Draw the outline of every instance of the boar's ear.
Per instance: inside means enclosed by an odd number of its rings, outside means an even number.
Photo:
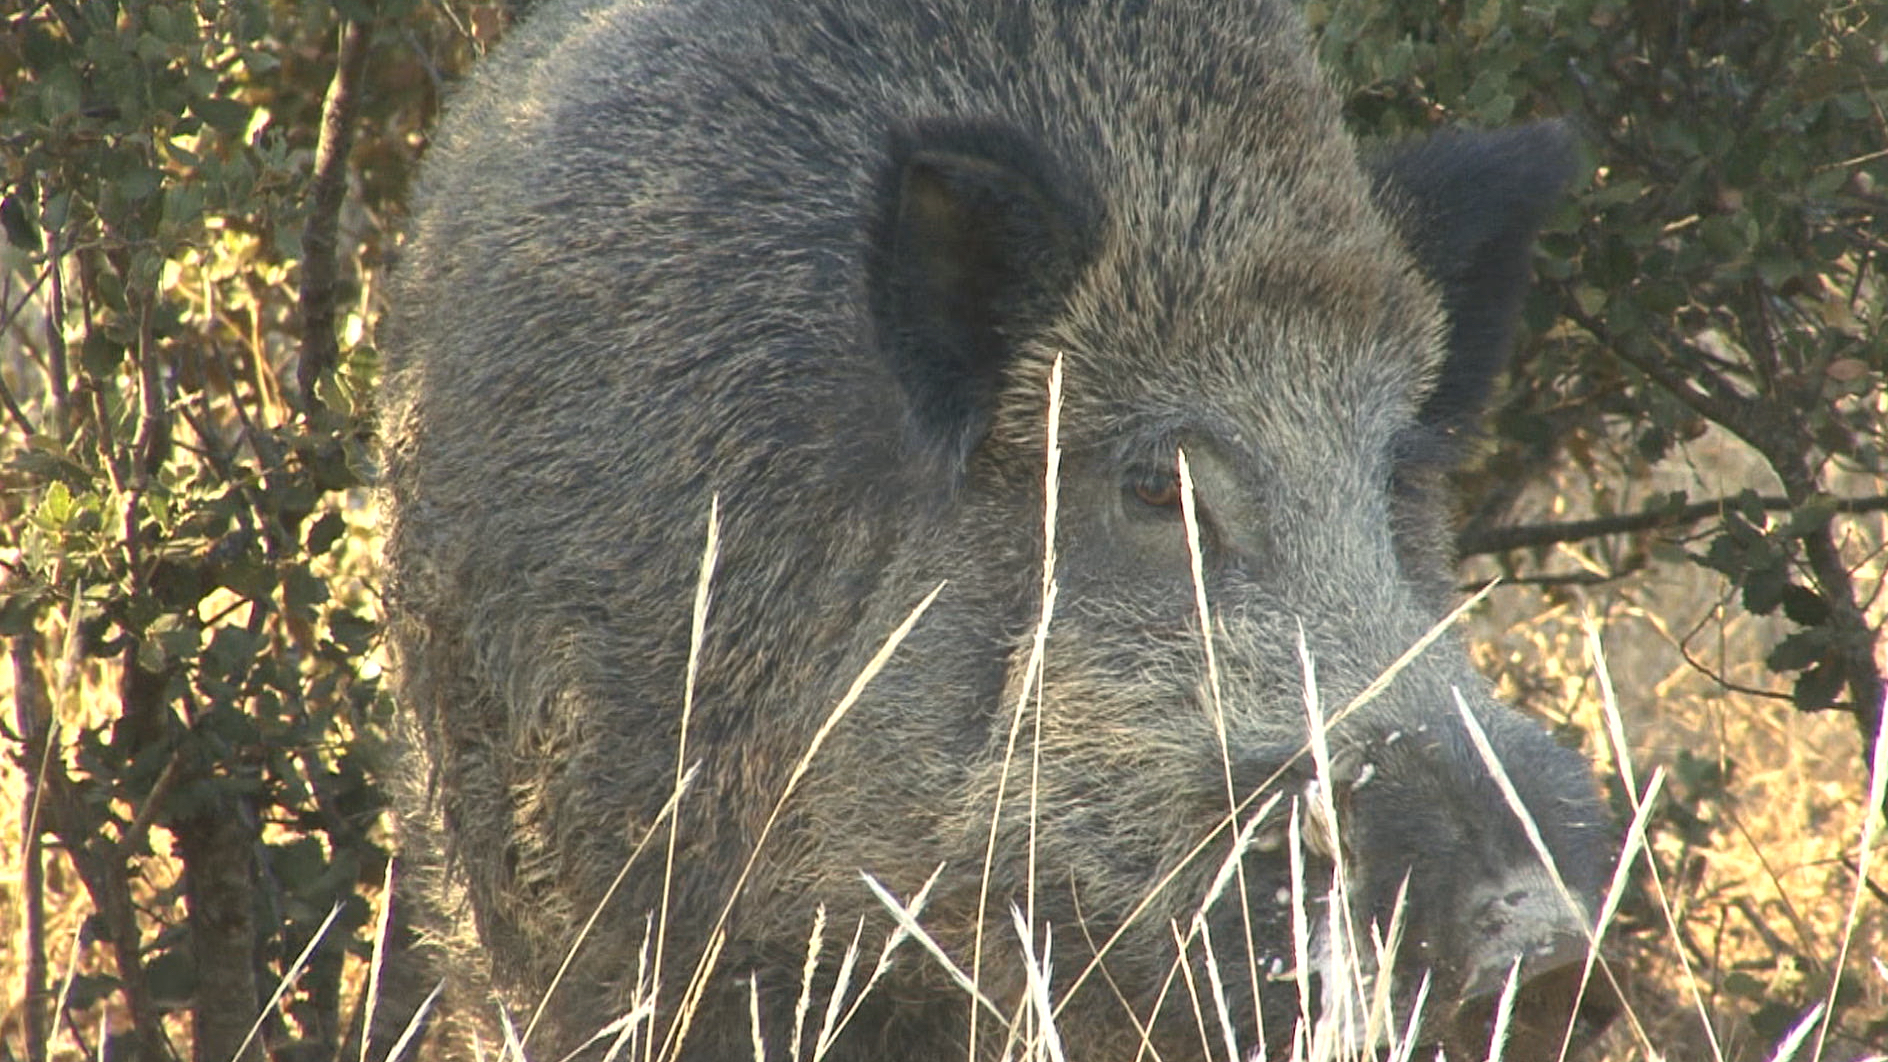
[[[959,467],[986,433],[998,389],[1022,342],[1052,318],[1084,260],[1092,228],[1091,199],[1036,142],[1006,126],[958,121],[932,121],[905,125],[893,131],[870,248],[870,304],[880,345],[905,396],[909,421],[921,447]]]
[[[1434,389],[1420,412],[1421,422],[1446,430],[1470,425],[1482,412],[1496,376],[1507,360],[1514,324],[1527,283],[1529,254],[1538,226],[1565,186],[1575,166],[1572,137],[1561,123],[1544,123],[1485,133],[1446,132],[1390,149],[1369,163],[1377,198],[1394,220],[1420,268],[1440,286],[1448,325],[1447,353]]]

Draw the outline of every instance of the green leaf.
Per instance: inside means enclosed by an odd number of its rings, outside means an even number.
[[[244,628],[232,625],[218,626],[204,652],[204,663],[225,674],[234,674],[247,669],[254,659],[258,648],[258,639]]]
[[[251,106],[234,100],[205,97],[191,100],[190,111],[211,126],[229,135],[240,135],[245,133],[253,110]]]
[[[0,636],[11,637],[26,634],[33,630],[41,611],[50,600],[50,596],[35,588],[21,588],[0,596]]]
[[[1736,512],[1741,515],[1753,530],[1767,525],[1767,514],[1761,497],[1754,489],[1744,488],[1732,500]]]
[[[305,541],[307,551],[310,556],[320,556],[326,554],[346,533],[346,522],[338,512],[330,511],[312,523],[307,532]]]
[[[141,201],[156,192],[162,180],[162,173],[153,166],[137,166],[113,181],[113,192],[128,202]]]
[[[1831,611],[1825,598],[1809,588],[1791,583],[1783,589],[1781,597],[1784,613],[1791,621],[1806,627],[1820,626],[1828,622]]]
[[[197,963],[182,948],[173,948],[155,956],[145,964],[144,974],[150,993],[161,1005],[179,1008],[188,1007],[189,1001],[195,994],[197,983]]]
[[[329,614],[329,627],[332,640],[339,646],[353,655],[363,654],[371,647],[376,623],[344,610],[336,609]]]
[[[32,200],[33,189],[29,182],[24,188],[26,194],[10,193],[0,200],[0,228],[3,226],[8,244],[31,253],[39,251],[42,245]]]
[[[1830,707],[1836,700],[1846,681],[1847,668],[1838,660],[1831,660],[1812,666],[1801,673],[1795,681],[1792,692],[1792,701],[1796,708],[1805,711],[1816,711]]]
[[[285,574],[283,582],[285,607],[292,612],[306,615],[311,614],[313,607],[328,600],[329,592],[326,582],[302,568],[292,568]]]
[[[1813,628],[1786,636],[1773,648],[1766,658],[1766,666],[1773,671],[1801,671],[1821,661],[1829,650],[1828,637],[1825,628]]]
[[[1783,602],[1785,592],[1789,585],[1787,570],[1781,565],[1771,565],[1746,571],[1742,578],[1742,599],[1745,608],[1754,615],[1767,615],[1775,611]]]
[[[36,514],[36,519],[40,526],[50,531],[58,531],[64,529],[77,509],[70,490],[63,482],[55,481],[47,487]]]
[[[146,637],[138,641],[136,654],[137,666],[147,672],[155,674],[163,673],[169,662],[161,639]]]
[[[87,333],[80,350],[80,364],[87,373],[97,378],[106,378],[115,373],[124,358],[127,349],[121,344],[115,342],[101,330],[92,330]]]

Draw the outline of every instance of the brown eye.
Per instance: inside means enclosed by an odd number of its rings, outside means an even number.
[[[1174,508],[1180,504],[1181,490],[1178,476],[1168,473],[1137,477],[1131,487],[1132,493],[1139,502],[1152,508]]]

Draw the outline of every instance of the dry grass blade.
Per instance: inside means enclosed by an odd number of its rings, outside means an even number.
[[[1491,1032],[1487,1062],[1502,1062],[1502,1055],[1507,1042],[1516,998],[1520,982],[1522,960],[1518,957],[1512,965],[1498,1001],[1493,1028]]]
[[[1225,994],[1209,926],[1203,917],[1196,916],[1192,929],[1199,941],[1218,1027],[1228,1062],[1239,1062],[1237,1040]]]
[[[892,954],[910,935],[901,923],[887,938],[872,972],[846,1012],[835,1025],[832,1035],[836,1037],[850,1022],[865,999],[890,967]],[[940,863],[913,897],[908,909],[914,919],[928,902],[932,889],[945,868],[945,864]]]
[[[1400,1043],[1394,1042],[1386,1062],[1410,1062],[1420,1042],[1419,1037],[1421,1017],[1424,1012],[1432,984],[1432,975],[1425,970],[1414,997],[1407,1024],[1403,1031]]]
[[[864,929],[864,920],[862,916],[855,924],[855,931],[843,955],[832,988],[822,1015],[822,1023],[815,1040],[813,1057],[816,1062],[826,1054],[839,1030],[840,1009],[846,999],[859,955],[859,945]]]
[[[873,680],[948,584],[941,581],[916,605],[877,650],[821,724],[804,753],[798,758],[777,800],[764,821],[754,845],[721,908],[711,933],[709,946],[695,967],[686,997],[691,1002],[683,1008],[668,1035],[660,1056],[665,1059],[677,1059],[686,1034],[694,1002],[701,998],[717,964],[728,919],[782,813],[821,749]]]
[[[500,1055],[500,1062],[527,1062],[527,1057],[521,1037],[507,1009],[502,1004],[494,1003],[498,1011],[503,1039]]]
[[[691,788],[699,770],[699,764],[694,764],[683,774],[658,815],[637,845],[625,858],[608,888],[594,905],[585,922],[567,949],[558,969],[542,995],[521,1037],[521,1043],[528,1045],[532,1034],[546,1010],[549,1001],[563,980],[574,959],[592,931],[601,914],[626,879],[628,873],[666,820],[673,824],[682,798]],[[638,984],[644,984],[643,971],[639,969]],[[649,943],[647,936],[643,944],[645,953]],[[654,1007],[653,990],[649,1004]],[[639,955],[639,963],[647,955]]]
[[[653,1025],[654,1009],[653,999],[648,990],[650,971],[650,953],[655,932],[653,911],[645,916],[645,929],[638,949],[634,984],[636,988],[632,996],[635,1004],[630,1013],[613,1023],[621,1026],[601,1062],[616,1062],[625,1050],[635,1048],[631,1041],[638,1028],[638,1019]],[[680,796],[674,793],[665,811],[671,814]],[[645,834],[644,846],[660,825],[659,819]],[[619,871],[618,882],[622,879],[623,871]],[[626,860],[625,869],[630,861]]]
[[[1031,1011],[1037,1024],[1035,1038],[1028,1046],[1032,1059],[1046,1053],[1051,1062],[1067,1062],[1056,1027],[1049,992],[1051,973],[1050,939],[1047,926],[1043,928],[1043,944],[1041,954],[1037,955],[1032,934],[1034,929],[1019,908],[1011,906],[1011,916],[1024,952],[1026,977]]]
[[[1582,617],[1584,640],[1602,698],[1602,716],[1606,723],[1606,732],[1616,771],[1620,776],[1628,793],[1637,793],[1637,788],[1629,747],[1626,740],[1624,722],[1620,711],[1597,620],[1590,613]]]
[[[1596,924],[1594,944],[1589,948],[1580,988],[1583,995],[1598,957],[1598,940],[1611,921],[1623,896],[1634,855],[1646,844],[1651,812],[1665,776],[1661,767],[1641,795],[1633,781],[1630,749],[1625,736],[1625,729],[1596,621],[1587,616],[1583,621],[1584,641],[1595,668],[1602,695],[1602,711],[1613,760],[1634,810],[1634,819],[1603,904],[1602,916]],[[1713,1059],[1723,1062],[1723,1052],[1685,948],[1673,948]],[[1655,861],[1647,860],[1648,874],[1673,940],[1680,939],[1677,922]],[[1651,1039],[1636,1013],[1627,1006],[1623,1012],[1636,1037],[1649,1054],[1655,1052]],[[1563,1060],[1571,1036],[1563,1037],[1562,1056]]]
[[[869,875],[862,872],[862,876],[868,887],[892,915],[907,935],[916,940],[935,959],[950,978],[977,1004],[1001,1021],[1006,1021],[1006,1015],[984,994],[970,976],[963,971],[917,921],[918,910],[907,908],[881,884]]]
[[[1579,1008],[1586,995],[1600,952],[1600,945],[1617,914],[1620,904],[1626,895],[1632,868],[1646,843],[1651,814],[1664,783],[1666,772],[1662,766],[1655,769],[1642,797],[1635,797],[1635,816],[1627,831],[1621,854],[1616,862],[1613,874],[1602,900],[1601,908],[1593,933],[1593,942],[1587,950],[1578,990],[1567,1028],[1564,1032],[1558,1058],[1564,1062],[1571,1045]]]
[[[1288,821],[1288,852],[1291,883],[1291,932],[1299,1008],[1299,1036],[1308,1038],[1316,1027],[1316,1009],[1310,995],[1310,977],[1313,965],[1308,909],[1309,897],[1305,874],[1304,842],[1301,803],[1294,796]],[[1295,1053],[1294,1058],[1303,1057]]]
[[[65,971],[61,979],[52,1012],[56,1016],[62,1016],[77,1037],[76,1026],[67,1012],[67,1006],[71,991],[78,974],[78,960],[82,950],[81,946],[86,923],[82,920],[74,925],[72,944],[68,951],[68,957]],[[97,1042],[102,1044],[106,1040],[101,1036]]]
[[[691,609],[690,637],[684,683],[682,716],[678,727],[675,790],[678,794],[683,790],[688,736],[694,710],[694,699],[699,671],[711,585],[719,551],[719,497],[717,493],[711,497],[704,545],[698,569],[698,578]],[[651,1000],[659,1003],[676,845],[680,815],[671,815],[669,822],[650,988]],[[646,1062],[655,1048],[652,1036],[645,1042],[644,1057]]]
[[[1195,914],[1195,921],[1200,920],[1211,907],[1215,905],[1237,873],[1242,857],[1252,846],[1258,828],[1282,800],[1283,794],[1273,793],[1248,820],[1237,836],[1233,845],[1217,870],[1215,876]]]
[[[1407,921],[1409,874],[1405,873],[1399,885],[1388,929],[1379,936],[1373,923],[1372,941],[1375,957],[1374,969],[1379,972],[1370,986],[1369,998],[1370,1006],[1365,1026],[1368,1043],[1387,1043],[1392,1058],[1403,1050],[1403,1042],[1398,1040],[1395,1026],[1392,994],[1394,978],[1381,973],[1393,970]],[[1412,1015],[1412,1032],[1420,1018],[1420,1006]]]
[[[1234,783],[1219,669],[1213,634],[1213,623],[1207,595],[1195,489],[1189,463],[1184,450],[1177,450],[1176,457],[1184,531],[1188,552],[1189,568],[1206,669],[1209,700],[1220,760],[1229,817],[1236,819],[1240,804]],[[1238,889],[1249,989],[1254,1000],[1258,998],[1258,963],[1250,912],[1251,906],[1243,860],[1233,860]],[[1209,950],[1208,961],[1213,961]]]
[[[1497,756],[1485,732],[1458,689],[1453,691],[1459,715],[1479,756],[1495,781],[1509,807],[1521,824],[1531,846],[1543,865],[1558,894],[1570,912],[1576,915],[1578,923],[1585,927],[1590,941],[1593,935],[1588,919],[1592,916],[1566,885],[1557,863],[1541,835],[1538,824],[1516,790],[1509,775]]]
[[[1888,790],[1888,722],[1877,726],[1870,762],[1872,766],[1867,802],[1864,806],[1862,831],[1856,853],[1856,881],[1846,913],[1836,960],[1831,967],[1830,984],[1823,1006],[1823,1020],[1818,1030],[1813,1062],[1821,1062],[1834,1013],[1837,994],[1858,919],[1860,906],[1866,891],[1876,836]],[[1878,719],[1888,718],[1888,698],[1884,700]]]
[[[372,1038],[366,1031],[372,1030],[376,1013],[385,948],[393,903],[392,883],[394,874],[394,860],[388,860],[383,877],[380,908],[377,915],[363,1011],[359,1062],[369,1062],[368,1054]]]
[[[1828,1011],[1827,1005],[1819,1002],[1800,1020],[1780,1042],[1770,1062],[1791,1062],[1808,1036],[1811,1030]],[[1819,1043],[1818,1050],[1822,1049]]]
[[[381,1062],[399,1062],[421,1034],[427,1017],[444,988],[444,980],[436,983],[417,1008],[386,1056]],[[368,1024],[362,1027],[370,1030],[372,1025]],[[363,1047],[363,1058],[365,1062],[365,1047]],[[367,1041],[368,1037],[363,1036],[363,1043]]]
[[[1087,979],[1100,969],[1105,957],[1129,929],[1143,917],[1156,899],[1164,893],[1177,877],[1215,841],[1221,831],[1236,823],[1235,817],[1223,817],[1164,874],[1153,884],[1123,919],[1121,923],[1100,946],[1094,949],[1093,955],[1071,983],[1058,1007],[1058,1014]],[[1268,798],[1261,811],[1245,828],[1249,832],[1277,802],[1277,794]],[[1263,788],[1254,791],[1234,811],[1239,812],[1260,798]]]
[[[617,1062],[625,1049],[631,1046],[631,1039],[638,1030],[650,1027],[654,1014],[653,1002],[646,997],[639,1000],[630,1012],[619,1017],[604,1027],[590,1042],[593,1043],[608,1035],[614,1035],[611,1045],[604,1055],[602,1062]],[[570,1062],[583,1048],[565,1057],[561,1062]]]
[[[1532,849],[1546,871],[1557,893],[1587,937],[1589,958],[1598,950],[1598,942],[1592,916],[1568,888],[1558,866],[1540,833],[1538,824],[1521,799],[1506,770],[1497,757],[1482,727],[1458,689],[1453,691],[1459,715],[1480,758],[1496,783],[1511,811],[1520,823]],[[1628,1008],[1625,1012],[1635,1031],[1650,1052],[1655,1050],[1636,1016]],[[1615,982],[1612,986],[1621,999],[1625,998],[1624,989]],[[1603,965],[1598,967],[1611,981],[1612,971]]]
[[[1695,971],[1685,948],[1680,946],[1671,949],[1681,968],[1683,975],[1682,980],[1688,991],[1708,1046],[1716,1062],[1724,1062],[1725,1057],[1711,1018],[1710,1010],[1700,988],[1701,980]],[[1671,939],[1675,941],[1682,939],[1679,921],[1655,861],[1648,860],[1648,876]],[[1635,1013],[1628,1007],[1624,1012],[1643,1048],[1650,1054],[1657,1050]],[[1649,798],[1643,806],[1650,808]]]
[[[698,973],[689,983],[677,1013],[662,1054],[665,1059],[678,1059],[681,1047],[691,1026],[701,1000],[711,984],[727,939],[725,920],[714,928],[697,968]]]
[[[1170,934],[1176,945],[1176,968],[1186,989],[1200,1044],[1202,1058],[1210,1058],[1212,1050],[1211,1038],[1206,1027],[1205,1012],[1188,957],[1188,936],[1182,933],[1177,922],[1170,920],[1169,925]]]
[[[1060,458],[1059,432],[1063,378],[1063,358],[1059,353],[1051,364],[1046,384],[1043,547],[1039,594],[1039,613],[1025,666],[1022,685],[1014,704],[990,819],[981,871],[972,946],[971,979],[980,984],[984,952],[984,927],[1001,818],[1022,721],[1033,700],[1036,706],[1032,743],[1027,865],[1025,880],[1027,915],[1033,925],[1036,845],[1037,801],[1039,790],[1041,708],[1039,694],[1047,636],[1057,594],[1055,577]],[[980,1025],[972,1015],[967,1053],[975,1058]]]
[[[765,1062],[767,1054],[761,1023],[757,978],[750,976],[748,980],[749,996],[749,1013],[753,1052],[753,1062]]]
[[[1391,685],[1395,678],[1466,614],[1486,598],[1499,583],[1491,580],[1459,604],[1431,627],[1342,708],[1330,717],[1328,725],[1335,726],[1350,714],[1371,702]]]
[[[1176,455],[1183,523],[1196,610],[1200,631],[1215,732],[1226,774],[1225,782],[1230,805],[1235,802],[1230,769],[1228,740],[1221,696],[1221,686],[1205,584],[1195,491],[1189,463],[1184,450],[1179,450]]]
[[[275,1009],[289,988],[295,983],[314,951],[325,938],[341,910],[341,904],[337,902],[333,907],[291,965],[278,981],[268,1001],[258,1014],[248,1033],[235,1052],[232,1061],[244,1057],[269,1013]]]
[[[823,935],[827,914],[824,903],[816,906],[803,963],[801,988],[795,1007],[788,1057],[795,1060],[800,1059],[806,1018],[810,1009],[819,956],[823,949]]]

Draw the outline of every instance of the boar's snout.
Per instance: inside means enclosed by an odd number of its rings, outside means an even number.
[[[1586,957],[1592,944],[1586,929],[1551,878],[1538,867],[1530,867],[1471,891],[1465,896],[1466,925],[1470,954],[1460,1000],[1443,1037],[1450,1058],[1486,1058],[1499,1017],[1501,997],[1511,976],[1519,980],[1508,1018],[1502,1057],[1517,1062],[1554,1062],[1566,1041],[1569,1057],[1600,1034],[1618,1012],[1619,1002],[1603,959],[1595,961],[1589,976]]]
[[[1588,962],[1594,923],[1612,867],[1610,822],[1583,760],[1515,711],[1482,699],[1474,711],[1507,785],[1499,783],[1458,717],[1430,707],[1457,701],[1453,693],[1402,699],[1333,740],[1332,781],[1355,926],[1386,927],[1400,919],[1404,927],[1392,979],[1405,1015],[1428,980],[1417,1037],[1455,1060],[1488,1058],[1505,988],[1513,977],[1517,989],[1506,1020],[1502,1057],[1510,1062],[1555,1062],[1565,1041],[1575,1051],[1603,1030],[1619,1008],[1610,970]],[[1370,955],[1369,938],[1359,931],[1356,954]],[[1545,866],[1537,847],[1544,847],[1555,871]],[[1528,822],[1509,801],[1517,797]]]

